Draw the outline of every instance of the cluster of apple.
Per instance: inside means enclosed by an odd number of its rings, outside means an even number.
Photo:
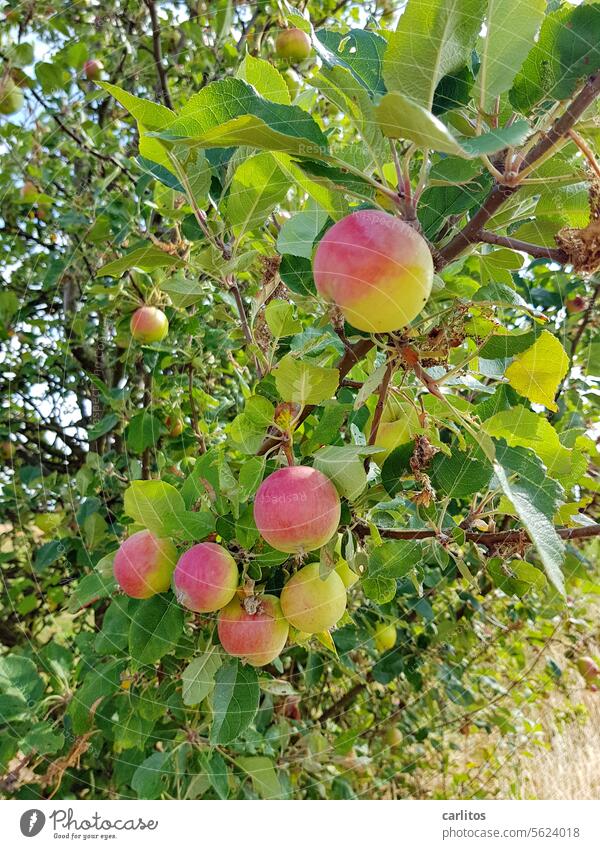
[[[351,571],[349,576],[334,570],[322,576],[320,563],[314,562],[299,568],[283,587],[280,598],[270,594],[248,592],[239,585],[238,567],[232,555],[222,546],[213,542],[200,542],[179,556],[172,540],[156,538],[149,530],[140,530],[123,542],[114,558],[114,576],[124,592],[134,598],[147,599],[172,587],[178,602],[193,611],[201,613],[218,613],[217,626],[220,641],[227,654],[241,658],[253,666],[262,666],[271,662],[282,652],[287,640],[290,626],[307,635],[320,633],[336,625],[346,610],[346,588],[357,578]],[[256,493],[253,517],[264,540],[277,550],[300,556],[321,547],[333,537],[339,525],[341,508],[339,496],[331,481],[317,469],[305,466],[292,466],[276,470],[264,480]]]

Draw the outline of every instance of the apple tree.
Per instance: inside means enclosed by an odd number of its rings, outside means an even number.
[[[600,165],[595,152],[600,124],[600,4],[524,0],[369,2],[134,2],[7,4],[0,28],[1,251],[0,356],[3,365],[0,421],[3,596],[0,621],[0,788],[15,798],[380,798],[491,795],[515,748],[535,745],[537,717],[550,692],[576,716],[578,691],[593,690],[600,670],[593,629],[593,595],[598,593],[598,271],[600,267]],[[484,754],[458,764],[460,736],[475,735]]]

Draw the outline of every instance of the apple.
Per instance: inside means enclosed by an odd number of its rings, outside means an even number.
[[[219,612],[217,629],[220,641],[225,651],[232,656],[240,658],[255,667],[263,666],[273,661],[282,651],[288,638],[289,626],[283,615],[279,599],[273,595],[251,596],[242,600],[237,595]]]
[[[160,341],[166,337],[169,327],[168,321],[166,315],[159,309],[155,307],[146,305],[139,308],[133,313],[130,323],[130,330],[132,335],[135,340],[143,343],[149,343]]]
[[[279,58],[296,63],[307,59],[311,52],[311,42],[309,36],[302,30],[298,28],[290,28],[279,32],[275,42],[276,53]]]
[[[229,552],[217,543],[204,542],[195,545],[180,557],[173,575],[173,584],[176,597],[179,603],[194,611],[204,613],[217,611],[229,604],[237,590],[239,578],[237,564]]]
[[[381,623],[377,625],[374,634],[374,638],[376,647],[379,652],[383,652],[391,649],[395,646],[397,637],[396,628],[390,624]]]
[[[21,198],[25,201],[30,201],[38,195],[38,190],[35,184],[28,179],[21,188],[20,191]]]
[[[97,81],[100,77],[104,67],[102,62],[96,59],[90,59],[84,62],[83,69],[86,78],[91,81]]]
[[[341,512],[340,500],[336,489],[329,479],[321,472],[311,467],[301,466],[291,466],[275,471],[264,480],[257,491],[254,504],[254,517],[257,528],[269,545],[282,552],[301,554],[321,547],[332,538],[339,524]]]
[[[180,436],[184,429],[184,422],[182,418],[177,415],[172,416],[168,416],[165,422],[169,432],[169,436],[173,438]]]
[[[402,741],[402,734],[398,728],[394,726],[390,726],[385,730],[384,737],[384,742],[386,746],[392,748],[398,746]]]
[[[124,592],[131,597],[139,599],[147,599],[158,593],[164,592],[170,588],[172,574],[177,561],[177,550],[170,540],[157,538],[149,530],[143,530],[133,534],[123,542],[115,555],[113,566],[114,577]]]
[[[577,663],[577,669],[585,680],[589,683],[600,674],[600,669],[594,660],[594,659],[588,656],[583,656],[578,658]]]
[[[587,302],[585,298],[580,295],[576,295],[566,300],[565,305],[566,309],[569,314],[575,314],[580,312],[584,310],[587,306]]]
[[[22,91],[10,77],[5,77],[0,83],[0,114],[9,115],[18,111],[22,108],[24,101],[24,96]]]
[[[281,605],[284,616],[299,631],[310,634],[323,632],[334,626],[343,615],[346,608],[346,589],[342,580],[335,571],[331,571],[325,578],[321,577],[321,563],[310,563],[295,573],[285,585],[281,594]]]
[[[381,467],[391,452],[399,446],[411,441],[418,432],[421,426],[418,414],[414,406],[407,402],[402,402],[392,396],[388,400],[383,410],[377,432],[375,444],[381,451],[372,455],[372,459]],[[365,427],[365,435],[369,438],[373,421],[374,413],[369,418]]]
[[[398,218],[382,211],[360,210],[345,217],[332,226],[320,241],[313,259],[313,273],[317,289],[324,298],[338,306],[349,323],[357,329],[373,333],[391,332],[406,326],[422,311],[430,295],[433,279],[433,261],[428,245],[416,230]]]

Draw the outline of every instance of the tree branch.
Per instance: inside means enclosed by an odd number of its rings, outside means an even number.
[[[480,230],[478,241],[494,245],[504,246],[515,250],[522,251],[536,258],[547,258],[562,264],[566,263],[568,259],[567,255],[561,248],[551,248],[535,245],[521,240],[506,236],[499,235],[487,230]]]
[[[487,547],[526,541],[530,538],[525,529],[494,532],[483,532],[465,531],[465,537],[467,541],[482,545]],[[397,539],[416,540],[434,538],[440,536],[434,529],[421,529],[417,530],[405,529],[393,529],[379,528],[378,531],[381,537],[391,539]],[[558,536],[566,540],[575,540],[592,538],[600,535],[600,523],[586,526],[579,526],[572,528],[555,528]],[[363,538],[371,533],[367,524],[357,524],[353,529],[359,537]]]
[[[173,106],[168,86],[166,70],[163,63],[160,35],[160,26],[154,0],[144,0],[149,11],[152,25],[153,53],[154,59],[159,81],[160,95],[166,107],[172,110]]]
[[[509,185],[496,183],[479,209],[460,232],[446,245],[439,249],[435,258],[436,270],[440,270],[462,253],[468,246],[481,240],[480,235],[485,225],[505,202],[520,188],[518,182]],[[528,169],[541,159],[567,135],[576,122],[600,94],[600,74],[596,74],[588,79],[578,94],[569,105],[565,111],[554,123],[550,130],[540,138],[524,158],[520,165],[518,175]]]

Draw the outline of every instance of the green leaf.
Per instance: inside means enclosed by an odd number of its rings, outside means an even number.
[[[516,110],[528,115],[536,104],[551,100],[563,100],[571,97],[581,80],[596,73],[600,65],[600,4],[596,3],[574,7],[568,4],[546,16],[541,28],[539,38],[529,53],[510,91],[510,101]]]
[[[316,295],[316,288],[312,271],[312,264],[309,258],[301,256],[292,256],[287,254],[282,257],[280,265],[279,272],[281,278],[284,284],[292,291],[302,295]]]
[[[327,150],[327,139],[313,118],[297,106],[290,106],[271,102],[261,97],[254,88],[241,80],[230,78],[211,83],[190,99],[181,111],[179,117],[163,132],[149,135],[168,141],[182,140],[191,145],[206,148],[246,145],[251,147],[282,151],[310,157],[319,157]]]
[[[147,129],[158,130],[165,128],[176,118],[175,113],[163,105],[142,99],[129,93],[118,86],[105,82],[98,82],[100,86],[111,95],[142,125]]]
[[[378,123],[386,137],[406,139],[412,141],[421,148],[429,148],[441,152],[461,156],[465,155],[463,149],[455,137],[446,126],[427,109],[416,101],[397,91],[393,91],[385,95],[378,104],[375,111]]]
[[[38,701],[41,697],[45,688],[44,682],[38,673],[35,663],[28,658],[13,654],[0,657],[0,690],[5,694],[17,697],[25,703]]]
[[[277,238],[277,249],[280,254],[291,254],[297,257],[303,257],[310,261],[312,255],[313,245],[317,237],[326,225],[328,217],[327,213],[314,203],[311,208],[298,213],[285,221],[282,225]]]
[[[479,353],[481,358],[488,359],[507,359],[526,350],[532,346],[538,335],[536,331],[532,331],[524,333],[509,333],[494,335],[482,346]]]
[[[75,734],[84,734],[93,724],[94,713],[102,701],[111,696],[120,688],[120,675],[125,666],[125,660],[110,660],[105,662],[96,662],[95,666],[86,675],[81,686],[76,689],[70,701],[66,712],[72,722],[72,729]]]
[[[332,397],[336,392],[339,382],[339,369],[315,366],[305,361],[296,360],[293,356],[287,355],[282,359],[273,372],[275,379],[277,390],[283,400],[295,402],[302,405],[311,404],[318,404]]]
[[[226,214],[237,236],[263,226],[276,205],[284,198],[289,188],[289,181],[270,152],[263,152],[245,159],[234,172],[226,204]]]
[[[96,277],[112,277],[119,278],[127,271],[134,268],[149,271],[163,267],[175,267],[183,264],[179,258],[163,251],[151,244],[146,247],[139,248],[131,251],[123,256],[102,266],[96,273]]]
[[[209,758],[207,753],[201,753],[201,761],[206,772],[210,784],[220,799],[224,800],[228,798],[229,794],[229,771],[225,761],[217,751],[213,751]]]
[[[569,358],[559,340],[552,334],[547,331],[542,331],[533,345],[518,355],[506,371],[506,378],[514,389],[533,403],[542,404],[552,411],[557,411],[558,407],[554,400],[558,388],[569,369]]]
[[[552,425],[545,417],[518,405],[509,409],[500,411],[483,422],[482,429],[491,436],[497,439],[503,439],[512,447],[520,447],[532,449],[546,466],[550,476],[556,478],[567,488],[577,483],[581,475],[585,472],[586,462],[575,449],[568,449],[561,444],[558,434]],[[579,459],[583,459],[583,467]]]
[[[19,749],[25,755],[37,754],[38,755],[44,755],[55,754],[64,746],[65,738],[61,732],[55,731],[51,724],[46,722],[34,724],[20,741]]]
[[[465,158],[474,158],[479,156],[492,154],[507,147],[521,144],[527,136],[530,128],[526,121],[517,121],[508,127],[497,129],[473,138],[458,138],[432,113],[415,101],[398,92],[391,92],[383,97],[375,110],[376,116],[385,137],[408,139],[421,148],[429,148],[440,152]]]
[[[157,443],[160,436],[167,432],[159,418],[150,411],[146,410],[132,418],[127,426],[126,435],[127,446],[135,453],[141,454],[146,448],[154,446]]]
[[[74,613],[93,602],[99,599],[109,596],[117,588],[117,584],[112,575],[108,578],[99,572],[95,571],[82,578],[69,600],[68,609],[69,613]]]
[[[541,477],[537,474],[535,480],[520,473],[516,482],[512,479],[512,474],[523,470],[518,453],[497,450],[497,460],[494,464],[494,473],[501,489],[512,504],[516,514],[527,531],[538,553],[546,571],[548,578],[555,588],[563,595],[565,591],[561,567],[564,557],[564,546],[551,521],[539,508],[540,484],[544,479],[543,469],[537,467]]]
[[[263,799],[282,799],[282,791],[280,783],[272,761],[266,757],[242,757],[236,759],[236,765],[250,777],[255,792]]]
[[[166,536],[173,522],[177,523],[177,516],[185,511],[185,506],[182,496],[172,485],[162,481],[155,480],[133,481],[124,493],[124,512],[135,521],[159,536]]]
[[[96,636],[94,643],[94,648],[97,654],[113,656],[122,652],[127,647],[131,616],[130,608],[135,602],[130,605],[130,597],[118,596],[112,600],[103,617],[101,630]]]
[[[282,104],[289,105],[291,101],[288,87],[282,74],[269,62],[263,59],[257,58],[247,53],[236,71],[236,76],[253,86],[260,95],[270,101]]]
[[[385,92],[382,69],[383,59],[387,44],[386,39],[371,30],[357,29],[352,29],[344,33],[332,30],[321,29],[315,34],[318,40],[315,45],[316,49],[326,68],[333,68],[337,66],[347,69],[355,79],[359,83],[372,95],[379,94]]]
[[[129,632],[129,651],[132,658],[139,665],[152,664],[168,653],[173,651],[182,634],[184,617],[182,608],[176,603],[171,595],[157,595],[149,599],[141,601],[133,615]]]
[[[171,752],[155,752],[148,757],[137,767],[132,778],[131,785],[137,794],[139,799],[144,799],[146,800],[159,798],[164,787],[163,781],[166,777],[166,773],[165,769],[171,756]]]
[[[213,691],[215,684],[215,675],[222,663],[222,655],[219,647],[215,645],[209,645],[202,654],[193,660],[182,672],[182,697],[185,705],[197,705]]]
[[[376,603],[381,604],[391,601],[396,595],[396,580],[409,574],[415,566],[421,562],[423,551],[421,542],[412,540],[389,540],[371,550],[367,572],[362,579],[362,583],[365,594]]]
[[[253,454],[257,451],[269,427],[273,422],[275,407],[269,400],[260,395],[250,396],[246,402],[243,413],[238,414],[228,428],[228,432],[232,440],[246,453]]]
[[[486,492],[492,475],[492,467],[488,462],[475,456],[473,451],[465,452],[453,447],[451,456],[439,452],[434,457],[431,464],[431,478],[435,489],[447,496],[454,498],[464,498],[478,492]]]
[[[487,571],[496,586],[505,593],[509,595],[514,595],[521,598],[532,589],[543,591],[547,585],[545,574],[533,565],[523,560],[513,560],[504,565],[499,558],[492,558],[487,565]]]
[[[265,318],[268,326],[271,332],[276,339],[301,332],[302,328],[302,324],[298,319],[294,317],[294,309],[292,304],[287,301],[276,299],[269,302],[265,310]]]
[[[56,562],[65,552],[65,545],[63,540],[53,540],[40,546],[36,552],[34,563],[34,569],[37,574],[41,574],[49,566]]]
[[[243,665],[239,660],[232,660],[220,667],[216,674],[213,696],[213,721],[210,733],[210,739],[213,744],[228,744],[237,738],[250,724],[253,720],[258,708],[260,690],[256,671],[252,666]]]
[[[442,78],[457,71],[468,62],[483,20],[483,8],[479,0],[409,0],[395,31],[390,37],[384,58],[383,74],[388,91],[399,91],[430,109],[436,87]]]
[[[372,446],[360,446],[347,445],[343,446],[325,446],[314,453],[314,466],[328,477],[334,484],[341,495],[352,501],[357,499],[364,490],[367,484],[367,475],[361,457],[370,454],[377,453],[378,449]]]
[[[494,99],[508,90],[531,48],[534,38],[543,18],[546,7],[546,0],[486,0],[485,5],[486,26],[484,35],[479,39],[478,50],[480,65],[475,86],[475,99],[483,110],[491,111]]]

